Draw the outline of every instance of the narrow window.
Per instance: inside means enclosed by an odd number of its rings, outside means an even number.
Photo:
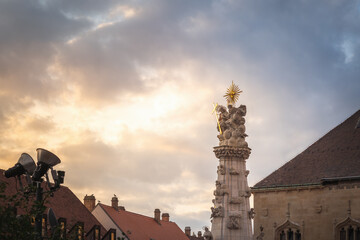
[[[285,232],[283,230],[280,234],[280,240],[286,240]]]
[[[297,230],[295,234],[295,240],[301,240],[301,234],[299,230]],[[359,238],[359,240],[360,240],[360,239]]]
[[[95,230],[95,240],[100,240],[99,230],[97,227]]]
[[[42,217],[42,230],[41,235],[42,237],[46,237],[47,233],[47,222],[46,215]]]
[[[343,227],[340,231],[340,240],[346,240],[346,232],[344,228]]]
[[[354,240],[354,230],[352,226],[350,224],[348,231],[348,240]]]
[[[290,229],[292,228],[290,228],[287,233],[288,237],[288,240],[294,240],[294,234],[292,230]]]
[[[355,233],[355,240],[360,240],[360,229],[358,226]]]

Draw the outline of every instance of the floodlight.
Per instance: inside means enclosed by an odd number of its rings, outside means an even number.
[[[37,166],[32,176],[32,179],[35,181],[40,181],[41,177],[48,171],[48,169],[60,163],[61,161],[56,155],[47,150],[40,148],[39,148],[35,151],[37,151],[37,157],[38,161]]]
[[[9,178],[12,177],[19,176],[26,173],[31,174],[29,175],[33,174],[34,170],[35,170],[36,166],[34,161],[30,155],[26,153],[22,153],[18,161],[15,165],[14,167],[10,168],[4,172],[5,177]]]

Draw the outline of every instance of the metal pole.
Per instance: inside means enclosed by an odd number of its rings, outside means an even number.
[[[38,239],[42,239],[42,213],[38,212],[36,215],[35,222],[35,231],[38,238]],[[43,190],[41,186],[41,182],[36,182],[37,186],[36,191],[36,200],[39,204],[42,203],[42,198]],[[41,210],[40,208],[39,210]]]

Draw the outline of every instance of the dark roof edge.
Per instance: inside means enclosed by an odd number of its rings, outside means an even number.
[[[308,187],[315,187],[322,186],[322,184],[320,183],[306,183],[304,184],[297,184],[281,185],[263,186],[255,187],[255,186],[250,189],[255,191],[254,192],[258,190],[276,190],[287,189],[303,187],[307,188]]]
[[[335,184],[340,183],[338,182],[343,182],[360,181],[360,176],[346,176],[344,177],[322,178],[320,183],[313,183],[297,184],[281,185],[263,186],[255,187],[255,186],[250,188],[255,192],[265,190],[270,190],[268,191],[275,190],[282,190],[296,188],[318,187],[326,185]]]
[[[340,177],[326,178],[321,179],[321,183],[324,185],[329,184],[341,182],[348,182],[353,181],[360,180],[360,176],[348,176],[344,177]]]

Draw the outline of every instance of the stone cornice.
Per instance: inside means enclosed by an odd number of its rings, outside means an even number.
[[[251,152],[251,149],[247,147],[240,147],[230,146],[224,145],[226,146],[220,146],[214,147],[214,150],[213,150],[217,158],[219,159],[223,157],[233,157],[241,159],[239,160],[244,160],[248,159]]]

